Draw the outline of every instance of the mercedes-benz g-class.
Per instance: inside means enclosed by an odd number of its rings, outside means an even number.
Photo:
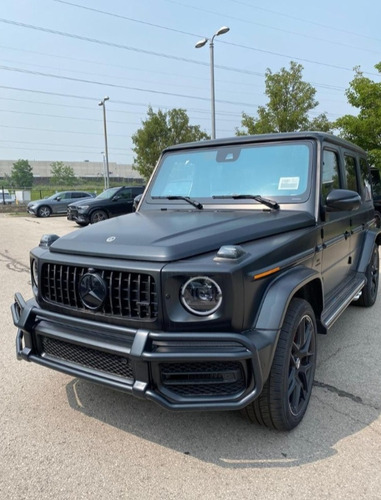
[[[316,333],[326,333],[351,302],[367,307],[375,303],[378,287],[380,233],[375,222],[369,171],[365,151],[328,133],[304,132],[240,137],[177,145],[164,150],[135,213],[111,219],[64,236],[44,235],[39,246],[31,251],[30,262],[33,298],[27,301],[17,292],[12,310],[14,322],[17,327],[17,354],[19,358],[117,389],[175,410],[242,410],[253,421],[281,430],[293,429],[304,416],[311,394],[316,363]]]

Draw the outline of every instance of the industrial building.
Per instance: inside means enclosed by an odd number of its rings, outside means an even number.
[[[66,166],[70,166],[73,170],[76,177],[91,179],[100,179],[104,177],[105,170],[103,162],[92,162],[88,161],[76,162],[69,162],[62,162]],[[136,181],[141,179],[141,175],[128,164],[121,164],[114,162],[109,162],[109,172],[110,180],[114,180],[123,182]],[[48,181],[51,176],[51,166],[56,160],[50,161],[27,161],[33,170],[33,174],[35,179],[35,183]],[[0,179],[4,179],[10,175],[14,164],[18,160],[0,160]]]

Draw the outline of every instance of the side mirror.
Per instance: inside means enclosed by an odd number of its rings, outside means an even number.
[[[356,192],[351,190],[339,189],[333,189],[328,195],[326,199],[326,205],[329,210],[349,211],[356,210],[360,207],[361,203],[361,199],[360,195]]]
[[[61,197],[56,197],[58,198],[55,198],[56,201],[61,201]]]

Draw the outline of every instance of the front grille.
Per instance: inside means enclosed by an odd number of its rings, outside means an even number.
[[[186,397],[196,397],[205,396],[212,397],[237,395],[246,388],[243,366],[240,362],[222,361],[208,361],[206,362],[182,363],[164,363],[160,365],[162,383],[165,388],[179,396]]]
[[[97,270],[93,272],[103,279],[107,289],[107,296],[103,303],[95,312],[99,314],[135,319],[147,319],[152,320],[156,318],[158,313],[158,308],[156,286],[154,278],[150,274],[135,273],[107,270]],[[79,293],[79,284],[82,276],[90,270],[84,267],[45,263],[42,267],[41,278],[41,292],[43,299],[51,303],[66,306],[80,310],[87,310],[82,302]]]
[[[41,355],[47,355],[63,361],[67,361],[86,368],[90,368],[95,370],[130,379],[134,379],[133,371],[130,362],[127,358],[117,355],[70,343],[44,336],[40,337],[42,349]]]
[[[78,215],[78,209],[73,207],[68,207],[68,215],[73,217],[77,217]]]

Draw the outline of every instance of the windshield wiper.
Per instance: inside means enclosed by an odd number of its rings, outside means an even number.
[[[152,199],[159,199],[178,200],[182,200],[190,204],[196,208],[200,210],[203,209],[203,205],[199,202],[188,197],[184,196],[179,196],[175,195],[177,196],[153,196]]]
[[[276,209],[276,210],[280,208],[278,203],[274,201],[264,198],[263,197],[259,195],[243,194],[231,194],[233,195],[229,195],[213,196],[213,199],[238,199],[236,200],[243,199],[252,199],[272,209]]]

